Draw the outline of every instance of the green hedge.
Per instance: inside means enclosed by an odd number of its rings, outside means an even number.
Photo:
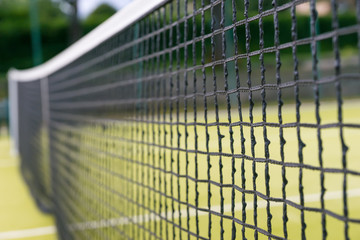
[[[193,27],[193,20],[191,17],[186,23],[182,23],[172,28],[159,36],[162,43],[164,36],[168,46],[170,46],[170,35],[172,31],[172,41],[171,46],[176,46],[178,41],[177,36],[179,35],[180,44],[186,41],[190,41],[194,38]],[[283,11],[278,13],[279,35],[279,44],[292,42],[292,19],[289,11]],[[274,46],[275,33],[274,26],[274,16],[270,15],[262,18],[264,33],[264,48]],[[297,39],[303,39],[311,37],[311,31],[310,16],[302,15],[296,15],[297,35]],[[250,34],[250,51],[260,50],[259,41],[259,19],[249,22]],[[317,21],[316,28],[317,35],[324,33],[331,32],[333,29],[331,16],[320,16]],[[238,53],[246,53],[246,43],[245,24],[236,27]],[[357,44],[358,38],[356,33],[339,37],[339,44],[340,48],[357,48]],[[356,14],[353,12],[338,15],[339,28],[356,25],[357,21]],[[333,51],[333,46],[332,37],[318,42],[317,47],[318,51],[324,53]],[[222,50],[222,38],[221,34],[217,34],[214,38],[216,59],[221,58]],[[205,35],[211,34],[211,17],[210,12],[205,11]],[[205,41],[206,50],[205,51],[205,58],[207,62],[211,61],[211,39],[209,36]],[[311,54],[311,48],[310,44],[296,46],[298,54]],[[233,30],[232,28],[225,33],[226,44],[230,49],[233,44]],[[196,29],[196,37],[201,37],[201,14],[195,17]],[[156,27],[158,24],[158,19],[156,13],[148,19],[144,20],[147,25],[149,21],[151,25]],[[201,42],[196,42],[196,49],[197,63],[201,55]],[[188,63],[192,65],[192,46],[188,46]],[[222,12],[213,14],[220,16],[215,21],[214,28],[215,30],[220,28],[219,20]],[[286,54],[291,55],[291,48],[282,50],[282,54]],[[180,56],[181,62],[183,62],[184,52],[180,49]],[[238,12],[237,20],[244,20],[244,17]],[[232,20],[226,21],[225,27],[232,25]],[[144,32],[141,29],[144,25],[140,23],[139,33]],[[155,41],[148,41],[151,49]],[[253,17],[259,13],[253,12],[248,15]],[[173,15],[172,23],[176,21],[177,16]],[[167,25],[170,21],[170,16],[167,16]],[[185,39],[185,27],[187,30],[187,39]],[[173,59],[176,60],[176,53],[173,53]],[[138,34],[134,33],[134,39]],[[159,45],[162,49],[163,44]]]
[[[32,66],[32,58],[29,19],[28,12],[22,8],[12,13],[11,18],[0,17],[0,73],[5,73],[10,67],[23,68],[28,68]],[[68,34],[69,24],[66,18],[62,17],[57,17],[50,21],[45,18],[41,18],[41,27],[43,51],[44,60],[49,59],[67,47],[68,43]],[[292,42],[291,29],[291,17],[289,11],[279,12],[279,39],[280,43]],[[269,47],[274,46],[274,21],[273,16],[268,16],[263,18],[264,35],[264,41],[265,47]],[[298,39],[301,39],[310,37],[310,16],[297,16]],[[91,15],[87,20],[82,23],[82,27],[85,33],[90,31],[107,18],[101,11],[96,15]],[[249,22],[251,35],[250,45],[251,51],[259,49],[259,20]],[[332,31],[332,20],[331,16],[323,16],[318,18],[318,34]],[[339,14],[339,26],[344,27],[357,24],[355,13]],[[357,34],[352,34],[346,36],[340,37],[340,47],[357,47]],[[238,48],[240,53],[245,53],[245,25],[237,26]],[[328,39],[320,42],[318,46],[321,51],[332,51],[333,47],[332,39]],[[211,24],[210,15],[205,12],[205,32],[210,34]],[[188,41],[194,37],[192,32],[193,20],[189,19],[187,23],[188,35]],[[197,36],[201,36],[201,16],[196,16],[196,22]],[[217,55],[221,54],[221,36],[217,36],[215,40]],[[184,33],[185,23],[179,24],[180,41],[184,42]],[[298,53],[305,52],[309,53],[310,49],[309,45],[298,46]],[[226,35],[226,40],[228,45],[233,43],[232,34],[232,29]],[[172,29],[173,33],[173,46],[176,45],[177,26]],[[196,50],[198,58],[201,56],[201,44],[197,44]],[[207,60],[211,58],[211,51],[207,50],[206,55]],[[210,46],[210,39],[206,39],[206,46]],[[188,57],[191,58],[192,54],[190,45]],[[169,31],[166,31],[166,38],[169,39]],[[153,20],[157,21],[154,16]],[[156,26],[156,21],[153,25]],[[256,15],[256,13],[250,15]]]
[[[285,43],[292,42],[292,31],[291,33],[292,22],[291,15],[287,12],[285,13],[280,13],[278,18],[279,28],[279,38],[280,44]],[[274,18],[272,15],[263,18],[264,40],[264,48],[274,46],[275,33],[274,26]],[[298,15],[296,19],[297,25],[297,38],[300,39],[309,38],[311,34],[310,16]],[[250,50],[253,51],[259,49],[259,20],[254,20],[249,23],[251,39],[250,40]],[[322,16],[318,18],[316,30],[318,34],[329,32],[333,30],[332,23],[332,16]],[[342,14],[338,16],[340,28],[356,25],[357,21],[355,13],[348,13],[346,14]],[[246,52],[246,42],[245,25],[240,25],[236,29],[238,40],[238,46],[239,52],[244,53]],[[358,39],[356,33],[339,37],[339,43],[340,47],[352,47],[356,48]],[[319,42],[318,43],[319,50],[323,52],[332,51],[333,47],[332,39],[327,39]],[[310,51],[310,45],[298,46],[298,53]],[[233,40],[232,29],[226,35],[227,44],[232,44]],[[192,21],[188,21],[188,36],[192,38]],[[200,36],[201,24],[201,19],[197,19],[197,35]],[[205,28],[205,33],[210,33],[210,23],[206,23]],[[180,32],[182,33],[184,27],[183,23],[180,27]],[[218,44],[221,44],[221,39],[216,39]],[[216,48],[221,50],[221,45]],[[177,29],[173,29],[174,35]],[[201,51],[197,50],[199,55]],[[181,37],[183,40],[183,33]]]

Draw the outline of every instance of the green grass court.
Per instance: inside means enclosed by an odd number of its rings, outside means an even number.
[[[54,141],[59,161],[58,170],[68,181],[76,183],[68,188],[67,197],[73,199],[71,208],[78,206],[80,211],[88,211],[87,206],[95,211],[86,224],[74,224],[79,229],[88,229],[87,234],[96,234],[96,229],[117,225],[125,232],[131,233],[132,227],[126,219],[121,219],[117,213],[110,209],[105,205],[118,206],[126,216],[137,216],[137,222],[151,228],[156,224],[156,231],[166,232],[166,223],[159,224],[159,219],[115,196],[108,195],[112,190],[124,194],[131,199],[135,199],[140,194],[144,199],[138,199],[144,206],[166,215],[164,205],[176,207],[174,222],[187,228],[187,209],[149,190],[131,184],[123,179],[133,179],[179,200],[195,205],[195,183],[166,173],[145,167],[147,165],[185,175],[186,171],[186,156],[189,160],[188,175],[195,178],[195,153],[183,151],[174,151],[156,146],[170,146],[177,147],[177,134],[185,135],[185,126],[165,126],[161,124],[129,123],[108,123],[106,128],[94,124],[82,129],[60,124],[54,124],[56,142]],[[323,142],[323,168],[342,169],[342,160],[339,127],[320,129]],[[342,195],[343,173],[325,172],[325,209],[343,217],[343,204]],[[305,207],[321,208],[320,199],[320,171],[303,168],[303,178]],[[317,128],[301,127],[301,138],[306,146],[303,150],[304,164],[319,168]],[[347,169],[355,171],[360,171],[360,150],[359,145],[360,129],[352,128],[345,128],[344,133],[345,142],[349,149],[347,153]],[[360,178],[348,173],[347,180],[349,218],[358,219],[360,214]],[[298,144],[296,128],[284,128],[284,137],[286,141],[284,149],[286,163],[298,163]],[[287,198],[300,205],[299,188],[299,168],[286,167],[286,177],[288,181],[286,189]],[[306,235],[308,239],[322,239],[321,213],[305,211]],[[280,164],[269,164],[270,184],[270,197],[282,198],[282,168]],[[360,101],[356,99],[344,99],[343,112],[343,123],[360,123]],[[288,227],[289,239],[301,239],[300,210],[288,205]],[[337,103],[333,101],[323,101],[320,108],[321,125],[337,123]],[[283,232],[283,204],[271,202],[272,223],[272,234],[281,236]],[[268,138],[271,142],[269,147],[270,159],[281,161],[280,154],[279,128],[267,127]],[[344,223],[326,214],[326,223],[329,239],[344,239]],[[301,123],[316,124],[314,103],[306,102],[301,105]],[[258,176],[256,180],[256,190],[266,194],[265,177],[265,163],[258,161],[255,165]],[[222,166],[223,184],[232,184],[232,164],[231,157],[222,156]],[[255,157],[264,158],[264,146],[263,127],[255,127],[254,132],[257,143],[255,147]],[[266,201],[258,197],[258,227],[267,230]],[[205,154],[198,154],[198,179],[208,179],[208,162]],[[195,145],[194,126],[188,126],[189,138],[181,137],[179,148],[191,150]],[[209,152],[219,152],[217,127],[213,126],[209,128]],[[210,156],[211,166],[210,175],[213,182],[220,182],[219,156]],[[247,190],[253,190],[253,166],[251,160],[244,160],[244,164]],[[211,184],[211,209],[220,213],[220,188]],[[219,130],[224,137],[222,141],[222,152],[231,154],[229,126],[220,126]],[[199,207],[208,208],[208,183],[199,183]],[[283,124],[295,122],[295,105],[284,105],[283,110]],[[156,143],[155,147],[139,143],[137,147],[125,140],[137,126],[145,132],[137,135],[132,140]],[[253,225],[254,199],[252,194],[246,194],[247,218],[246,223]],[[206,237],[208,233],[208,213],[199,211],[199,221],[200,235]],[[223,188],[224,206],[224,214],[231,216],[231,188]],[[205,127],[197,126],[198,140],[198,150],[206,152]],[[242,220],[242,193],[235,191],[235,217]],[[241,154],[240,127],[234,126],[234,154]],[[235,185],[242,186],[241,168],[242,159],[238,157],[235,161]],[[220,218],[212,215],[212,235],[215,240],[220,236]],[[269,105],[267,109],[267,122],[278,122],[277,106]],[[245,154],[251,156],[250,127],[244,127],[245,147]],[[350,223],[350,238],[355,239],[360,237],[360,224]],[[225,240],[231,238],[231,221],[224,219]],[[190,209],[190,231],[196,232],[195,211]],[[262,122],[261,107],[255,107],[254,112],[254,122]],[[105,222],[96,216],[96,209],[110,218],[111,222]],[[227,111],[220,110],[220,122],[227,122]],[[97,194],[104,196],[106,201],[100,206],[98,199],[90,199]],[[215,122],[215,113],[211,110],[208,115],[208,122]],[[247,239],[253,239],[254,233],[253,229],[246,229]],[[239,121],[236,109],[231,112],[233,122]],[[247,108],[243,109],[244,122],[249,122]],[[203,122],[203,112],[197,111],[198,122]],[[124,160],[124,158],[140,160],[140,165],[133,162]],[[187,116],[190,123],[194,117],[190,111]],[[237,224],[237,234],[241,235],[241,226]],[[172,225],[168,223],[168,229],[172,237]],[[180,113],[180,122],[184,122],[184,114]],[[259,233],[259,240],[268,238]],[[76,199],[77,192],[85,198]],[[83,199],[90,202],[81,207]],[[76,163],[68,161],[67,158],[76,159]],[[172,213],[168,211],[166,216],[170,219]],[[168,133],[166,141],[164,137],[165,129]],[[186,183],[190,187],[186,195]],[[68,146],[79,146],[76,150]],[[158,206],[158,202],[162,203],[162,210]],[[69,167],[75,171],[69,173]],[[188,238],[183,232],[182,238]],[[172,153],[174,162],[170,161]],[[110,187],[105,191],[103,186]],[[172,130],[173,138],[169,138]],[[176,219],[181,214],[181,220]],[[160,184],[159,178],[164,179]]]
[[[34,237],[6,238],[5,233],[20,231],[23,235],[25,230],[54,226],[53,217],[41,213],[37,208],[21,176],[17,159],[10,155],[10,143],[8,138],[0,137],[0,190],[2,194],[0,201],[0,239],[57,239],[53,233]],[[65,157],[67,153],[73,157],[80,153],[88,159],[88,170],[97,164],[109,167],[108,171],[135,176],[142,170],[125,163],[107,165],[98,161],[104,157],[104,147],[96,141],[102,133],[108,137],[108,142],[113,144],[106,151],[114,154],[130,146],[121,146],[122,142],[110,140],[119,132],[110,127],[105,132],[91,127],[91,131],[81,131],[83,144],[78,153],[69,151],[63,143],[56,146],[61,154],[59,169],[68,179],[78,180],[85,187],[91,185],[81,176],[70,176],[63,167],[67,164]],[[171,180],[173,184],[173,196],[178,197],[178,182],[180,185],[180,200],[185,201],[187,196],[190,203],[195,204],[195,184],[189,180],[189,191],[186,197],[185,179],[172,179],[169,174],[159,176],[159,171],[144,171],[142,180],[150,179],[149,185],[155,184],[155,188],[171,194]],[[342,191],[343,173],[325,173],[325,208],[337,214],[343,215]],[[324,167],[341,169],[341,151],[339,141],[339,131],[336,127],[321,130],[324,149],[323,153]],[[305,206],[320,208],[320,172],[307,169],[303,169],[303,178]],[[348,169],[356,171],[360,170],[360,150],[359,146],[360,130],[347,128],[344,132],[345,143],[349,148],[347,155]],[[301,138],[306,145],[304,149],[304,163],[313,166],[319,166],[316,128],[301,128]],[[143,163],[153,164],[157,167],[165,168],[157,157],[162,154],[168,161],[166,169],[182,174],[186,172],[185,152],[180,152],[180,169],[177,169],[177,156],[171,167],[169,151],[149,147],[148,151],[155,154],[143,159]],[[360,214],[360,182],[359,177],[348,174],[348,196],[349,218],[357,218]],[[298,162],[298,142],[295,128],[286,128],[283,133],[286,140],[285,149],[285,162]],[[286,176],[289,182],[286,188],[287,198],[299,204],[299,168],[286,168]],[[308,239],[321,239],[321,214],[305,212],[306,232]],[[271,197],[282,198],[281,190],[282,184],[281,165],[269,164]],[[360,123],[359,100],[353,99],[344,99],[344,123]],[[288,225],[289,239],[300,239],[300,211],[288,205]],[[282,204],[271,202],[272,223],[272,234],[282,235]],[[268,127],[267,131],[270,142],[270,159],[280,160],[279,129]],[[327,215],[326,219],[329,239],[342,239],[344,223]],[[336,102],[324,102],[321,106],[322,124],[337,122]],[[304,103],[301,109],[301,123],[316,123],[313,103]],[[265,163],[256,163],[256,171],[258,175],[256,182],[257,191],[265,193]],[[257,144],[255,148],[255,156],[264,157],[263,127],[256,127],[255,134]],[[266,202],[258,197],[258,226],[266,230]],[[91,173],[96,177],[101,177],[102,181],[113,181],[112,188],[117,191],[122,192],[121,180],[107,176],[93,168]],[[222,157],[223,166],[223,184],[231,184],[231,157]],[[220,182],[219,156],[211,156],[210,161],[212,166],[210,174],[213,181]],[[198,178],[207,179],[207,156],[198,155]],[[199,206],[207,208],[208,183],[199,183]],[[253,189],[252,160],[245,160],[246,189]],[[211,185],[212,196],[211,200],[212,210],[220,212],[220,195],[219,188]],[[154,124],[150,126],[141,125],[142,129],[148,129],[149,133],[156,131],[155,142],[162,144],[164,140],[159,138],[164,130],[164,126]],[[218,152],[217,127],[209,127],[210,152]],[[208,214],[199,212],[200,234],[207,237],[208,223]],[[225,136],[222,141],[224,153],[230,153],[229,134],[228,127],[220,126],[220,132]],[[283,107],[284,123],[295,122],[295,107]],[[231,216],[231,189],[224,189],[224,213]],[[151,206],[156,201],[165,204],[165,199],[146,191],[144,205]],[[253,195],[247,195],[247,223],[253,224]],[[220,236],[220,218],[212,215],[212,236]],[[241,193],[236,192],[235,199],[235,217],[241,219]],[[197,126],[199,149],[206,152],[204,131]],[[268,106],[268,122],[277,122],[277,106]],[[241,159],[236,159],[235,184],[241,186]],[[189,153],[188,175],[195,177],[194,153]],[[360,227],[356,224],[350,223],[350,237],[356,240],[360,235]],[[145,213],[138,219],[141,224],[154,224],[154,217]],[[244,136],[247,140],[245,146],[246,155],[250,150],[250,128],[244,127]],[[231,221],[224,219],[225,240],[231,238]],[[188,127],[189,136],[187,140],[187,148],[192,149],[194,145],[194,130]],[[234,126],[234,147],[240,145],[240,130]],[[180,207],[182,227],[187,225],[186,208]],[[195,211],[190,210],[190,230],[195,232]],[[254,108],[254,122],[261,122],[261,108]],[[167,189],[161,184],[156,185],[158,177],[166,177]],[[131,226],[125,221],[117,221],[112,224],[122,225],[131,232]],[[57,138],[62,141],[76,141],[76,139],[66,139],[66,134],[58,133]],[[87,232],[92,233],[98,228],[105,228],[99,225],[99,219],[94,218],[94,229]],[[220,122],[227,122],[226,111],[220,111]],[[254,231],[246,228],[246,235],[249,239],[253,238]],[[129,193],[131,198],[139,190],[135,186]],[[244,121],[249,122],[247,108],[244,112]],[[130,205],[127,214],[138,212]],[[167,131],[177,133],[176,125],[171,129],[167,126]],[[214,122],[214,114],[209,112],[209,122]],[[185,149],[185,139],[181,138],[180,147]],[[171,142],[176,147],[176,137],[172,140],[168,139],[168,146]],[[116,154],[112,158],[107,156],[108,161],[116,162]],[[179,132],[184,133],[184,126],[179,126]],[[235,147],[235,153],[240,154],[240,147]],[[237,121],[235,111],[233,111],[233,122]],[[241,234],[241,227],[237,226],[237,234]],[[101,191],[100,187],[93,186],[93,190]],[[108,201],[116,201],[116,198],[108,197]],[[171,207],[171,200],[167,200],[166,204]],[[78,167],[81,172],[81,165],[73,165],[74,168]],[[112,213],[112,219],[116,219],[116,213]],[[260,239],[267,239],[263,235],[259,234]],[[94,208],[104,208],[94,204]],[[165,230],[167,224],[161,224]],[[187,119],[192,119],[190,112]],[[169,225],[170,234],[173,228]],[[125,172],[133,168],[133,172]],[[180,215],[178,210],[175,217]],[[201,120],[201,113],[197,114]],[[169,211],[168,218],[172,217]],[[164,206],[162,211],[165,216]],[[175,202],[175,208],[179,209]],[[138,151],[137,147],[132,150]]]
[[[54,220],[52,216],[41,213],[35,204],[23,179],[20,172],[18,159],[10,154],[10,142],[8,137],[1,136],[0,139],[0,240],[10,239],[43,240],[53,240],[57,239],[55,234],[51,233],[54,225]]]

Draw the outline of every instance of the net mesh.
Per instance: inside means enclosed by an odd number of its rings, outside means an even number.
[[[166,3],[72,62],[44,79],[26,83],[19,82],[20,151],[24,175],[40,205],[55,214],[59,234],[62,239],[255,239],[321,238],[334,237],[342,239],[359,236],[360,210],[358,205],[360,166],[357,160],[360,155],[356,142],[360,134],[358,89],[359,85],[359,54],[360,14],[353,9],[342,13],[338,1],[324,1],[329,11],[321,16],[322,6],[313,1],[295,0],[291,1],[177,0]],[[360,10],[360,3],[356,1],[356,9]]]

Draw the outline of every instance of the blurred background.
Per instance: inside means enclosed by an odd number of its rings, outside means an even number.
[[[23,180],[20,171],[18,158],[10,152],[11,148],[9,134],[9,110],[7,73],[10,68],[25,69],[39,65],[55,56],[74,42],[92,30],[132,0],[0,0],[0,191],[1,195],[0,206],[0,239],[57,239],[53,216],[40,212]]]
[[[10,144],[8,140],[8,87],[6,75],[10,68],[23,69],[29,68],[39,65],[55,56],[83,36],[95,28],[132,0],[0,0],[0,193],[4,193],[0,205],[0,239],[6,239],[1,237],[1,232],[9,232],[18,229],[26,229],[35,228],[44,233],[54,233],[52,220],[39,214],[37,209],[20,179],[18,171],[18,160],[9,154]],[[353,33],[338,37],[342,64],[342,73],[351,73],[358,72],[359,60],[358,33]],[[321,78],[334,76],[334,56],[332,38],[326,38],[317,42],[319,63],[318,70]],[[356,25],[358,21],[356,14],[356,0],[339,0],[339,28]],[[317,34],[332,32],[331,0],[317,0],[317,9],[319,16],[317,30]],[[312,79],[312,66],[311,45],[307,44],[297,47],[301,80]],[[297,6],[298,39],[304,39],[310,37],[310,10],[309,3]],[[291,16],[288,11],[279,12],[280,43],[287,43],[292,41],[291,30]],[[281,75],[284,82],[293,82],[292,48],[281,50],[282,62]],[[263,18],[263,25],[266,32],[264,37],[265,47],[274,46],[274,20],[272,15]],[[265,55],[266,77],[267,81],[271,83],[276,82],[276,64],[274,52]],[[359,97],[358,81],[347,80],[342,86],[344,95],[348,98]],[[251,31],[251,51],[255,51],[259,46],[259,21],[253,21],[249,24]],[[321,99],[335,99],[336,92],[333,83],[321,86]],[[237,47],[240,52],[245,52],[245,25],[240,25],[237,29],[239,42]],[[292,100],[295,106],[293,88],[283,89],[283,97],[289,104]],[[313,87],[309,85],[301,94],[305,100],[313,101]],[[250,1],[250,16],[258,15],[258,0]],[[227,38],[231,40],[227,47],[230,56],[234,50],[232,34],[229,30]],[[261,78],[261,71],[252,72],[254,85],[258,85]],[[258,55],[251,58],[253,69],[260,69],[260,63]],[[271,0],[265,0],[263,10],[272,9]],[[197,24],[201,30],[201,19],[197,17],[196,22],[189,22],[188,29],[192,29],[191,24]],[[204,31],[210,32],[212,22],[207,18]],[[277,103],[276,90],[267,94]],[[261,104],[261,97],[260,93],[254,95],[254,100]],[[246,79],[247,71],[240,71],[240,79]],[[207,51],[205,58],[211,63],[211,51]],[[220,46],[222,40],[219,35],[213,38]],[[214,9],[214,15],[220,16],[220,7]],[[226,106],[225,98],[219,100],[220,106]],[[290,0],[277,0],[280,6]],[[229,78],[235,79],[234,72],[229,71]],[[201,48],[197,46],[197,56],[201,56]],[[219,86],[223,86],[223,78],[218,78]],[[219,48],[216,58],[221,57],[221,48]],[[232,19],[228,18],[226,24],[230,25]],[[56,239],[56,235],[51,237],[41,239]],[[244,12],[240,5],[237,12]],[[243,15],[239,13],[239,20],[244,19]],[[210,79],[213,72],[206,72]],[[236,88],[234,81],[229,88]],[[220,24],[216,22],[214,28],[219,28]],[[19,198],[24,202],[16,205]],[[180,25],[182,33],[185,26]],[[15,213],[13,209],[18,209],[19,213]],[[209,81],[210,89],[213,83]],[[25,195],[19,194],[21,190]]]
[[[11,68],[22,69],[30,68],[40,64],[50,59],[59,53],[81,37],[89,32],[132,0],[0,0],[0,119],[1,135],[7,134],[8,124],[8,89],[6,75],[7,71]]]
[[[6,134],[8,123],[8,90],[6,74],[10,68],[25,69],[38,65],[52,58],[84,35],[89,32],[132,0],[0,0],[0,130],[0,134]],[[350,26],[357,23],[355,0],[344,0],[339,2],[339,17],[340,27]],[[318,34],[331,30],[332,25],[330,0],[318,0],[317,7],[319,18],[319,25]],[[297,7],[298,22],[299,38],[310,37],[309,4],[304,4]],[[339,39],[342,55],[352,63],[354,59],[347,57],[352,55],[355,59],[357,54],[349,54],[356,52],[357,38],[356,33]],[[271,16],[264,19],[264,25],[268,32],[265,36],[265,47],[274,45],[273,20]],[[332,44],[331,39],[317,43],[322,55],[319,57],[328,59],[332,52]],[[291,23],[290,14],[279,15],[279,24],[282,33],[291,32]],[[258,43],[259,39],[256,21],[251,23],[252,36],[251,42]],[[304,59],[310,59],[310,45],[297,48],[300,56],[305,55]],[[238,28],[240,43],[239,47],[241,51],[245,51],[244,38],[244,29]],[[332,64],[322,60],[323,66],[318,67],[322,73],[332,69]],[[280,43],[291,41],[291,34],[280,34]],[[250,12],[257,13],[257,1],[251,1],[250,6]],[[271,1],[264,1],[264,10],[271,8]],[[287,0],[279,0],[278,5],[287,2]],[[268,66],[269,72],[276,66]],[[274,65],[275,61],[271,60],[269,64]],[[289,48],[288,57],[292,56]],[[210,28],[210,20],[206,27]],[[349,86],[350,91],[355,89]],[[311,71],[305,71],[311,75]],[[220,42],[221,39],[214,39]],[[303,64],[306,69],[307,64]]]

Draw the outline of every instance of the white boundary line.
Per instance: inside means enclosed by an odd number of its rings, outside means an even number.
[[[135,0],[123,8],[102,24],[85,36],[62,52],[47,62],[37,67],[26,70],[17,70],[13,69],[9,71],[8,75],[9,81],[30,81],[37,80],[48,77],[52,73],[60,69],[75,60],[101,43],[105,40],[129,26],[145,15],[150,11],[164,3],[168,0]]]
[[[73,224],[71,227],[73,231],[79,230],[92,229],[122,225],[132,223],[136,224],[145,222],[149,220],[153,221],[157,221],[161,219],[158,215],[152,214],[148,214],[144,215],[136,216],[128,218],[124,217],[120,218],[105,219],[98,221],[89,221],[89,222]],[[342,198],[342,191],[335,191],[331,192],[325,192],[325,200],[333,200]],[[305,203],[311,203],[320,201],[320,192],[315,194],[310,194],[304,195]],[[358,189],[347,190],[348,197],[356,197],[360,196],[360,188]],[[174,218],[178,218],[179,216],[186,217],[187,215],[187,209],[183,209],[180,211],[175,211]],[[264,208],[267,206],[267,202],[263,200],[259,200],[257,206],[259,208]],[[299,195],[295,196],[287,197],[287,199],[296,203],[300,200]],[[252,210],[254,207],[254,203],[248,200],[246,210]],[[235,206],[235,211],[242,211],[242,203],[238,202]],[[231,212],[231,204],[225,204],[224,207],[224,212]],[[281,202],[271,202],[271,207],[283,206],[283,203]],[[161,217],[172,216],[172,211],[162,212]],[[190,217],[194,217],[196,214],[196,209],[189,209]],[[220,205],[211,208],[212,211],[220,212]],[[198,216],[203,216],[209,214],[208,212],[198,211]]]
[[[20,165],[16,162],[17,163],[0,163],[0,170],[2,168],[6,168],[17,167]]]
[[[1,159],[0,162],[0,168],[18,167],[20,164],[19,160],[16,158],[14,159],[6,157],[5,159]]]
[[[71,226],[73,231],[89,229],[94,229],[122,225],[132,223],[136,224],[141,223],[150,219],[154,221],[160,220],[160,217],[153,214],[145,214],[147,215],[133,216],[130,221],[129,218],[120,218],[106,219],[98,221],[93,221],[82,223],[78,223]],[[47,227],[37,228],[4,232],[0,232],[0,240],[17,239],[21,239],[30,237],[34,237],[47,235],[56,234],[56,226],[49,226]],[[325,196],[325,200],[334,200],[342,198],[342,191],[334,191],[332,192],[326,192]],[[320,201],[320,193],[314,194],[308,194],[304,196],[306,203],[311,203]],[[360,188],[347,191],[348,197],[360,197]],[[177,218],[180,216],[185,217],[187,213],[186,209],[174,212],[174,217]],[[267,203],[263,200],[258,202],[258,208],[265,208]],[[292,196],[287,198],[288,200],[296,202],[299,200],[299,196]],[[231,212],[231,204],[226,204],[224,207],[224,212]],[[252,210],[254,206],[252,201],[247,203],[246,210]],[[275,207],[284,205],[280,202],[271,202],[271,207]],[[242,203],[237,203],[235,207],[235,211],[241,211]],[[194,217],[196,213],[195,209],[190,209],[190,217]],[[211,210],[219,212],[220,210],[220,205],[211,208]],[[203,212],[199,211],[198,214],[200,216],[208,215],[208,212]],[[171,216],[172,212],[168,210],[167,216]],[[161,216],[165,218],[166,214],[164,211]]]
[[[32,237],[36,237],[40,236],[56,234],[56,227],[52,226],[48,226],[48,227],[35,228],[31,229],[18,230],[14,231],[4,232],[0,232],[0,240],[16,239],[20,239]]]

